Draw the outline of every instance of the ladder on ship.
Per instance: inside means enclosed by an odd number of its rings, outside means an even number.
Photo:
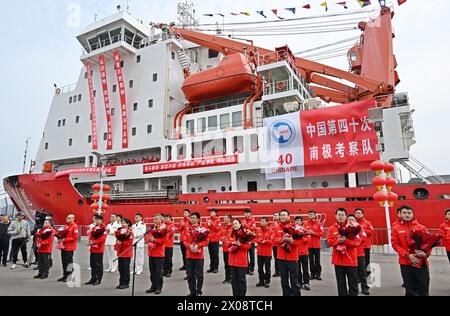
[[[190,63],[188,61],[185,51],[182,49],[178,49],[176,52],[181,65],[183,69],[189,69],[190,67]]]
[[[404,167],[410,172],[423,181],[428,184],[445,184],[445,179],[438,175],[428,167],[414,157],[410,155],[409,160],[401,160],[397,162]]]

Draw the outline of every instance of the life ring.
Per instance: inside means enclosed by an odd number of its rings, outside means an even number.
[[[284,81],[280,81],[276,83],[276,89],[280,91],[285,89],[286,87],[286,85]]]
[[[61,94],[61,89],[59,88],[56,89],[56,94],[59,95]]]

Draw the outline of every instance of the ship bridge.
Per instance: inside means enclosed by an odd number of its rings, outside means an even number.
[[[150,42],[151,37],[151,29],[143,24],[142,21],[137,20],[126,12],[122,11],[109,17],[95,22],[87,27],[77,38],[83,48],[83,55],[80,57],[82,62],[90,61],[95,62],[97,56],[103,54],[107,56],[117,49],[123,54],[137,54],[138,49],[145,46]]]

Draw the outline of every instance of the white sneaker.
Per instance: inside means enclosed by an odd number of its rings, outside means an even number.
[[[142,273],[142,271],[138,271],[140,272],[136,272],[136,275],[141,275]]]
[[[111,269],[106,269],[105,272],[107,273],[111,272]]]
[[[18,267],[16,266],[18,265],[14,264],[9,268],[11,269],[15,269]]]
[[[110,273],[115,273],[117,271],[115,270],[111,270]]]

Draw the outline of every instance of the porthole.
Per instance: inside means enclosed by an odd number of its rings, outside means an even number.
[[[319,184],[316,182],[312,182],[311,184],[311,188],[315,189],[319,187]]]
[[[224,186],[222,186],[221,189],[222,192],[225,192],[226,191],[226,187]]]
[[[195,193],[196,191],[196,189],[195,188],[191,188],[191,193]]]
[[[418,200],[425,200],[429,198],[429,191],[427,189],[423,188],[418,188],[413,191],[413,193],[414,197]]]
[[[323,181],[322,183],[322,187],[324,188],[328,188],[329,187],[329,183],[327,181]]]

